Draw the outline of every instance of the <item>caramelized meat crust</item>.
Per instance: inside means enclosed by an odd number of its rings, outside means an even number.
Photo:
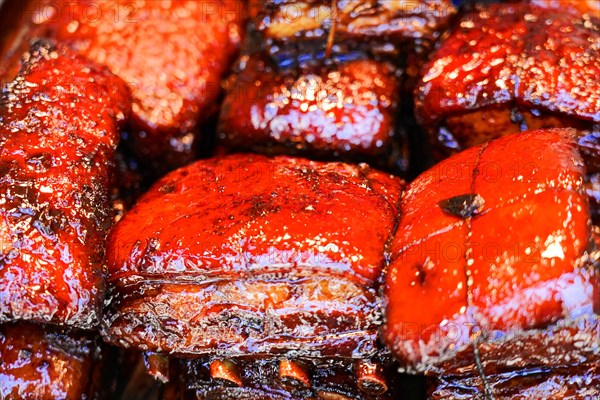
[[[408,186],[403,198],[400,223],[391,247],[392,254],[385,285],[386,316],[383,337],[395,355],[411,370],[450,374],[472,371],[476,368],[512,368],[597,362],[600,326],[597,314],[599,307],[598,253],[592,242],[589,204],[584,193],[584,166],[574,138],[574,130],[556,129],[508,136],[462,152],[440,163],[420,176]]]
[[[351,0],[335,0],[335,9],[332,8],[332,0],[284,0],[282,1],[265,1],[265,7],[258,17],[257,27],[268,38],[283,40],[294,38],[313,38],[332,28],[332,18],[336,19],[335,26],[336,36],[340,39],[368,39],[386,37],[397,40],[434,40],[446,25],[455,11],[451,0],[428,0],[406,1],[372,0],[365,1]]]
[[[101,364],[101,349],[97,340],[78,333],[67,333],[60,329],[44,327],[28,323],[0,325],[0,398],[7,400],[76,400],[100,398],[96,386]]]
[[[241,59],[242,68],[227,93],[220,118],[220,137],[226,146],[275,152],[279,151],[296,152],[324,157],[328,155],[378,156],[388,154],[393,144],[397,110],[400,90],[399,75],[396,68],[389,63],[365,59],[359,59],[332,65],[321,62],[294,68],[281,68],[266,55],[257,53]]]
[[[575,127],[587,131],[600,121],[600,20],[588,14],[582,14],[569,10],[521,3],[480,5],[465,14],[435,52],[423,70],[421,81],[416,90],[416,116],[442,155],[448,155],[467,147],[510,133],[541,128],[560,127]]]
[[[103,1],[88,0],[70,1],[45,1],[31,2],[28,13],[30,29],[25,33],[21,32],[14,40],[26,41],[34,37],[49,37],[68,44],[82,54],[99,63],[108,66],[110,70],[128,83],[133,95],[133,111],[130,126],[134,149],[142,159],[153,162],[155,169],[162,171],[188,163],[194,158],[198,132],[200,123],[216,112],[221,78],[228,69],[241,40],[241,25],[244,15],[244,3],[240,0],[198,1],[133,0]]]
[[[108,244],[109,276],[109,294],[103,327],[105,338],[113,343],[157,351],[187,354],[219,353],[228,355],[269,354],[296,351],[300,354],[322,357],[357,357],[373,353],[380,312],[376,287],[383,267],[386,244],[394,229],[402,181],[363,165],[324,163],[285,157],[268,158],[242,154],[198,162],[168,175],[157,183],[115,227]]]
[[[285,1],[266,1],[250,29],[249,40],[238,63],[237,76],[228,83],[225,100],[220,116],[219,137],[225,146],[273,154],[288,154],[308,156],[312,158],[364,161],[376,166],[406,172],[408,157],[408,146],[397,118],[405,71],[412,76],[442,28],[446,26],[454,10],[450,0],[390,1]]]
[[[596,364],[587,365],[583,364],[579,366],[566,368],[520,370],[485,376],[485,380],[478,376],[463,376],[441,377],[432,378],[428,384],[429,400],[442,400],[446,399],[463,400],[471,400],[477,398],[484,398],[487,389],[487,393],[492,394],[494,399],[501,400],[557,399],[582,400],[590,400],[600,397],[600,367]]]
[[[125,119],[131,104],[126,84],[102,67],[60,46],[56,49],[50,42],[36,42],[24,58],[24,66],[14,81],[7,85],[0,104],[0,322],[19,319],[70,325],[81,328],[92,328],[97,324],[103,286],[104,239],[111,220],[108,198],[111,167],[119,137],[119,124]]]

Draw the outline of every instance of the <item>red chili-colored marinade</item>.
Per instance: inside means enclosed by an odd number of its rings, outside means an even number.
[[[104,67],[94,63],[61,45],[56,46],[46,41],[37,41],[24,57],[22,69],[14,80],[5,87],[0,105],[0,321],[27,320],[93,329],[98,323],[103,291],[103,274],[105,238],[111,219],[108,196],[111,170],[119,137],[119,127],[128,114],[131,104],[128,86]]]
[[[449,374],[543,366],[564,366],[586,362],[597,362],[600,342],[598,251],[593,243],[589,204],[584,191],[585,168],[576,143],[574,130],[555,129],[511,135],[462,152],[440,163],[420,176],[408,186],[403,199],[398,229],[392,243],[392,253],[385,284],[386,318],[382,337],[407,370]]]

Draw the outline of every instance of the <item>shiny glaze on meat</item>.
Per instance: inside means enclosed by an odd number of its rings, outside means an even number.
[[[405,172],[408,164],[408,147],[404,132],[398,122],[400,96],[403,90],[404,74],[413,75],[441,29],[447,24],[454,11],[450,1],[443,0],[407,2],[375,1],[336,1],[337,12],[332,12],[332,1],[265,1],[249,31],[249,38],[238,64],[236,77],[227,85],[225,101],[220,116],[219,137],[225,146],[271,154],[281,153],[308,156],[312,158],[364,161],[378,167]]]
[[[359,1],[336,0],[336,37],[341,40],[350,39],[366,39],[386,37],[396,40],[433,40],[437,37],[455,11],[451,0],[429,0],[403,1],[375,0]],[[333,12],[331,0],[304,1],[291,0],[267,2],[263,12],[259,14],[257,25],[267,38],[285,40],[294,37],[312,38],[331,28]]]
[[[408,186],[403,198],[399,226],[393,241],[391,261],[386,278],[386,321],[382,338],[407,369],[440,373],[464,373],[482,367],[487,369],[532,367],[538,365],[568,365],[586,361],[598,363],[600,289],[598,278],[598,254],[592,242],[589,204],[583,192],[584,167],[574,139],[574,130],[546,130],[508,136],[464,151],[440,163],[420,176]]]
[[[500,136],[525,130],[553,127],[575,127],[581,130],[589,130],[600,121],[600,20],[566,9],[543,8],[527,4],[493,4],[476,6],[472,11],[466,12],[439,47],[423,70],[421,81],[416,90],[416,115],[440,153],[446,155]]]
[[[254,149],[264,152],[297,152],[325,157],[329,155],[386,157],[395,140],[394,136],[400,88],[398,70],[391,64],[358,56],[357,59],[328,65],[324,62],[316,62],[294,68],[281,67],[267,56],[259,53],[244,57],[240,62],[241,69],[228,91],[222,110],[219,131],[224,144],[228,146]]]
[[[244,16],[244,4],[239,0],[207,1],[124,0],[99,2],[92,0],[68,1],[44,1],[31,2],[28,6],[29,30],[13,40],[24,42],[35,36],[51,37],[66,43],[92,60],[109,67],[111,71],[126,81],[131,88],[134,103],[130,128],[134,148],[139,156],[160,171],[189,163],[194,157],[200,123],[216,112],[221,77],[227,71],[241,39],[241,21]]]
[[[169,353],[247,355],[283,353],[294,350],[300,355],[322,357],[361,357],[375,353],[374,343],[380,315],[376,287],[384,262],[385,246],[393,230],[402,183],[399,179],[370,169],[365,165],[354,166],[340,163],[322,163],[286,157],[269,158],[242,154],[198,162],[169,174],[158,182],[114,228],[108,243],[109,293],[103,328],[106,339],[116,344]]]
[[[0,398],[7,400],[80,400],[101,399],[97,386],[100,382],[101,350],[98,340],[79,333],[68,333],[60,329],[44,327],[28,323],[0,325]]]
[[[24,58],[24,65],[15,80],[7,85],[0,106],[0,321],[22,319],[91,328],[97,324],[102,292],[103,249],[106,232],[111,220],[108,200],[111,166],[119,137],[119,126],[128,113],[131,104],[127,85],[106,69],[62,47],[55,48],[50,42],[36,42]]]
[[[548,368],[514,371],[493,375],[486,376],[485,383],[480,376],[454,377],[442,377],[431,379],[427,397],[431,400],[444,400],[448,399],[461,400],[470,400],[483,397],[486,392],[486,387],[496,400],[562,399],[577,400],[590,400],[600,398],[600,368],[597,364],[583,365],[567,368]]]

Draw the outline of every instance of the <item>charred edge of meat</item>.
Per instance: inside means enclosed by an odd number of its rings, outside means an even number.
[[[489,375],[486,378],[496,400],[507,400],[517,398],[525,398],[548,399],[562,398],[585,399],[597,398],[600,394],[600,371],[598,366],[594,364],[582,364],[577,366],[552,368],[528,368],[503,372]],[[429,398],[433,400],[439,400],[453,398],[458,399],[477,398],[483,395],[484,389],[483,380],[478,376],[469,374],[460,376],[440,376],[427,378],[427,390]]]
[[[531,130],[554,128],[575,128],[580,138],[580,144],[584,158],[595,171],[600,170],[599,151],[600,124],[578,118],[573,116],[510,104],[483,107],[472,111],[462,112],[446,116],[439,126],[422,121],[422,126],[429,135],[429,141],[438,160],[448,157],[465,149],[499,137]]]
[[[445,213],[463,219],[472,217],[478,214],[484,205],[484,199],[480,196],[476,194],[464,194],[440,201],[439,205]]]
[[[251,398],[261,399],[274,397],[281,399],[303,398],[334,399],[349,399],[366,398],[375,400],[392,399],[394,394],[395,371],[386,360],[314,359],[287,357],[260,358],[248,357],[232,359],[220,359],[182,360],[174,361],[182,373],[188,391],[194,391],[203,398],[219,398],[224,395],[246,394]]]

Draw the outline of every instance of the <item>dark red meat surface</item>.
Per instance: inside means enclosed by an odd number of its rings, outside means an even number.
[[[0,325],[0,398],[7,400],[69,400],[98,399],[102,390],[98,387],[101,377],[102,356],[99,340],[79,333],[68,333],[60,329],[44,327],[28,323]]]
[[[539,369],[512,371],[485,377],[485,381],[479,376],[443,377],[431,379],[429,386],[429,399],[434,400],[470,400],[484,397],[487,391],[497,400],[563,399],[576,400],[591,400],[600,397],[600,372],[598,364],[584,365],[569,368]]]
[[[558,127],[574,127],[587,132],[600,122],[600,16],[593,17],[593,13],[581,14],[569,8],[539,7],[525,3],[516,4],[494,4],[477,6],[465,13],[432,55],[428,64],[424,67],[421,80],[416,91],[416,114],[439,152],[446,155],[500,136],[525,130]]]
[[[402,181],[363,165],[314,162],[296,158],[280,157],[271,159],[256,155],[243,154],[198,162],[168,175],[158,182],[116,226],[109,240],[109,302],[104,321],[104,336],[113,343],[157,351],[185,354],[205,354],[249,355],[285,353],[296,349],[298,355],[332,357],[361,357],[375,353],[374,342],[380,317],[376,286],[382,272],[386,245],[395,225]]]
[[[489,374],[497,369],[530,367],[538,365],[568,365],[584,362],[597,363],[600,326],[597,314],[599,307],[598,253],[592,241],[589,204],[583,190],[584,168],[574,137],[574,130],[546,130],[509,136],[465,151],[442,162],[420,176],[409,185],[403,197],[399,226],[392,244],[391,264],[386,277],[386,322],[382,336],[393,352],[409,370],[448,373],[462,373],[483,367]]]
[[[111,167],[119,137],[119,126],[129,112],[130,98],[126,85],[106,69],[60,46],[56,49],[50,42],[37,42],[24,59],[24,65],[15,80],[7,85],[0,104],[0,321],[20,319],[90,328],[97,324],[103,289],[104,240],[111,221],[108,198]]]
[[[22,28],[6,39],[14,43],[8,47],[18,58],[26,41],[36,37],[49,37],[68,44],[74,49],[93,60],[106,66],[130,86],[133,97],[133,109],[130,129],[134,148],[139,156],[159,171],[190,163],[195,155],[199,125],[216,112],[221,78],[228,69],[241,40],[241,23],[245,16],[244,2],[236,0],[202,1],[185,0],[155,0],[149,1],[133,0],[103,1],[86,0],[72,1],[68,0],[54,1],[30,1],[25,12]],[[0,62],[0,73],[10,61],[4,61],[4,68]]]
[[[250,56],[243,60],[243,66],[228,92],[221,115],[219,132],[224,144],[231,147],[251,148],[261,151],[298,152],[325,157],[329,155],[379,156],[386,157],[394,140],[396,117],[400,91],[399,72],[392,64],[366,59],[361,59],[330,66],[319,63],[298,68],[282,68],[259,53]]]

